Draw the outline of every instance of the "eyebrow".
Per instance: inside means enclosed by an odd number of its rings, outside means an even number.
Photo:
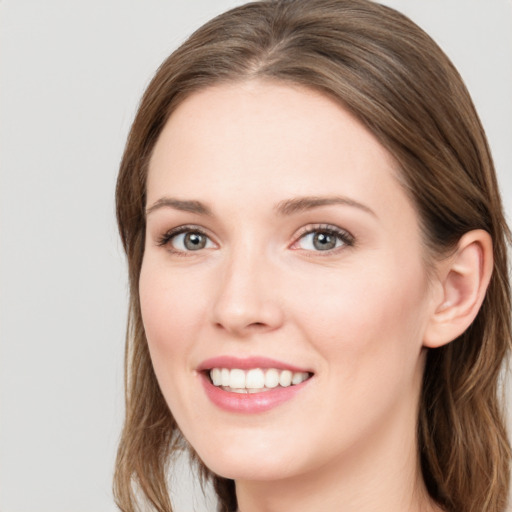
[[[195,200],[183,200],[167,197],[162,197],[146,209],[146,216],[156,210],[163,208],[170,208],[182,211],[194,213],[201,215],[211,216],[212,212],[207,206],[200,202]]]
[[[275,208],[280,215],[290,215],[303,212],[317,207],[335,205],[343,205],[357,208],[376,217],[378,217],[373,210],[367,206],[352,199],[341,196],[305,196],[282,201],[277,204]]]
[[[343,205],[357,208],[376,217],[377,217],[374,211],[365,205],[347,197],[339,196],[306,196],[286,200],[279,202],[274,208],[279,215],[287,216],[303,212],[318,207],[334,205]],[[209,207],[197,200],[183,200],[167,197],[162,197],[146,209],[146,216],[154,211],[163,208],[169,208],[201,215],[212,216],[212,212]]]

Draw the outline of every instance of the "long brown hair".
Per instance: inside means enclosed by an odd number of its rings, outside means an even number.
[[[460,338],[441,348],[428,351],[418,422],[418,453],[428,493],[445,510],[451,512],[504,512],[509,488],[510,447],[500,404],[500,376],[511,345],[510,298],[507,264],[507,245],[511,239],[504,217],[491,156],[486,137],[469,95],[456,69],[431,38],[406,17],[391,9],[366,0],[285,0],[256,2],[233,9],[205,24],[162,64],[145,93],[131,130],[119,172],[116,196],[119,229],[128,260],[130,283],[130,309],[126,351],[126,417],[118,452],[114,488],[118,505],[124,512],[136,511],[136,489],[160,512],[172,511],[166,474],[169,460],[185,443],[160,392],[151,363],[141,317],[138,288],[145,236],[145,191],[148,161],[164,124],[180,102],[198,90],[214,84],[248,80],[254,78],[299,84],[329,95],[358,117],[400,163],[402,183],[416,204],[429,252],[439,254],[454,246],[463,234],[474,229],[484,229],[493,237],[495,269],[482,307],[474,323]],[[234,482],[212,475],[222,511],[236,510]],[[200,464],[203,475],[209,471]]]

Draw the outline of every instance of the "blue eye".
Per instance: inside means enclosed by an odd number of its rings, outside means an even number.
[[[188,252],[199,251],[203,249],[208,249],[214,247],[214,245],[210,238],[204,233],[195,228],[179,227],[168,232],[159,240],[158,245],[162,246],[169,245],[172,251],[179,252]]]
[[[327,228],[319,228],[310,230],[300,237],[294,245],[297,248],[309,251],[320,251],[324,252],[333,250],[343,246],[352,246],[354,241],[352,236],[345,231],[332,227]]]

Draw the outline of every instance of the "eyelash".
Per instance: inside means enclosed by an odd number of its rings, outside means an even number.
[[[189,252],[195,252],[193,251],[184,251],[173,248],[170,242],[176,237],[181,234],[192,233],[201,235],[211,240],[210,236],[204,230],[197,226],[193,225],[184,225],[171,229],[163,234],[157,241],[157,245],[162,247],[169,246],[168,249],[171,253],[181,255],[185,255]]]
[[[298,243],[307,236],[314,233],[330,235],[335,237],[341,242],[341,246],[323,251],[319,250],[315,251],[305,250],[306,252],[310,252],[331,254],[345,247],[352,247],[355,243],[355,238],[347,231],[330,224],[320,224],[304,227],[299,233],[290,247],[295,250],[301,250],[295,247]],[[211,241],[211,239],[207,232],[198,226],[192,225],[184,225],[171,229],[163,234],[157,241],[157,245],[162,247],[169,245],[169,251],[175,254],[184,255],[196,251],[184,251],[173,248],[170,242],[176,237],[181,234],[190,233],[198,234],[207,238]]]
[[[290,246],[296,250],[300,250],[300,248],[295,248],[296,245],[307,236],[315,233],[320,234],[324,234],[336,237],[342,244],[338,247],[337,247],[323,251],[318,250],[314,251],[305,250],[306,252],[325,253],[325,255],[329,255],[342,249],[347,247],[351,247],[355,245],[355,237],[347,231],[336,226],[327,224],[318,224],[311,226],[306,226],[298,235],[295,242]]]

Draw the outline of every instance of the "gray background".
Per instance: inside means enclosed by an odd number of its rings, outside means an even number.
[[[163,0],[0,0],[0,160],[1,164],[0,185],[0,512],[68,512],[115,511],[110,492],[113,465],[123,410],[122,367],[127,289],[124,260],[115,227],[113,197],[116,173],[125,139],[139,98],[157,66],[193,29],[224,9],[244,2],[224,0],[167,1]],[[471,92],[489,136],[509,217],[512,213],[512,6],[511,0],[389,0],[385,3],[405,12],[436,39],[459,68]],[[177,512],[213,509],[192,497],[188,479],[179,478],[182,491]]]

